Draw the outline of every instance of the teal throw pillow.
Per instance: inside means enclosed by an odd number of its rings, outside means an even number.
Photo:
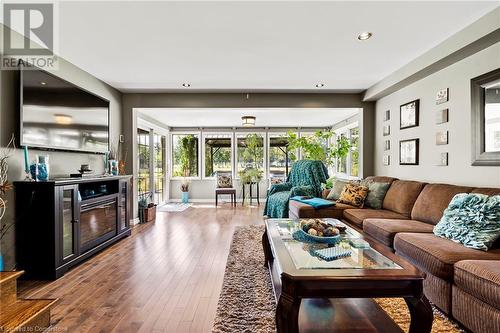
[[[441,237],[460,243],[467,247],[487,251],[500,236],[500,195],[488,196],[482,194],[462,193],[454,196],[440,221],[434,228],[434,234]]]
[[[365,199],[364,206],[375,209],[381,209],[382,207],[383,201],[388,190],[391,184],[387,183],[368,181],[365,180],[361,182],[361,185],[368,187],[369,191],[367,196]]]

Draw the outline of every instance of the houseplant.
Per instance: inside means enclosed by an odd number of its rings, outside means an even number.
[[[245,169],[239,172],[240,181],[244,184],[254,182],[258,182],[262,179],[263,171],[259,168],[258,161],[261,161],[263,158],[263,139],[260,135],[256,134],[248,134],[245,138],[245,147],[240,152],[240,157],[246,165]]]
[[[7,192],[12,189],[12,185],[8,181],[8,159],[13,152],[14,148],[14,135],[11,139],[7,145],[7,147],[0,150],[0,245],[2,240],[9,230],[14,224],[13,222],[5,222],[4,218],[7,208],[7,203],[6,196]],[[0,271],[4,271],[4,262],[0,247]]]

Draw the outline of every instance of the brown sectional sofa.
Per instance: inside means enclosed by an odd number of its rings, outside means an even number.
[[[341,219],[359,229],[372,238],[390,248],[426,273],[424,288],[426,296],[445,313],[452,316],[467,328],[475,332],[487,333],[500,332],[500,240],[487,252],[468,248],[449,240],[438,237],[433,234],[433,226],[439,222],[444,211],[456,193],[480,193],[490,195],[500,194],[500,188],[477,188],[444,184],[430,184],[387,177],[368,177],[375,181],[392,183],[383,201],[382,209],[357,208],[342,204],[326,209],[315,210],[310,206],[294,201],[290,202],[290,217],[328,217]]]

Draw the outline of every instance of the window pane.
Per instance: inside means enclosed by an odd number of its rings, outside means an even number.
[[[355,128],[350,129],[351,146],[351,172],[350,170],[351,176],[357,177],[359,174],[359,127],[355,127]]]
[[[284,180],[289,173],[291,169],[292,164],[295,159],[295,155],[291,152],[288,151],[288,140],[286,135],[281,135],[273,134],[276,135],[269,138],[269,166],[270,178],[281,178]]]
[[[211,177],[215,176],[217,172],[225,172],[230,173],[232,172],[231,159],[231,153],[232,149],[231,142],[231,134],[223,135],[225,134],[218,135],[205,135],[204,139],[205,149],[205,177]]]
[[[154,201],[158,204],[163,202],[163,197],[165,177],[164,171],[165,159],[165,136],[154,134],[154,146],[155,166],[154,170],[155,188],[155,196]]]
[[[260,134],[255,134],[251,133],[246,135],[238,135],[237,140],[237,170],[238,174],[246,168],[252,168],[257,169],[263,171],[264,154],[263,143],[263,136]]]
[[[173,134],[172,137],[172,175],[175,177],[199,177],[198,166],[198,135],[192,134]]]
[[[138,191],[139,199],[146,197],[148,197],[151,190],[150,177],[149,179],[150,171],[149,167],[150,165],[149,133],[150,132],[145,131],[139,128],[137,132],[138,154],[138,164],[139,168],[138,173]]]

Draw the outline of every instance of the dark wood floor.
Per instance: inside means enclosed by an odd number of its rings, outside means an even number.
[[[59,302],[52,311],[52,322],[57,332],[209,332],[214,318],[230,244],[235,225],[263,224],[262,207],[243,207],[231,208],[228,203],[216,208],[212,205],[197,205],[183,212],[168,213],[162,212],[157,213],[157,221],[135,227],[132,235],[100,253],[54,282],[20,282],[20,297],[59,298]]]

